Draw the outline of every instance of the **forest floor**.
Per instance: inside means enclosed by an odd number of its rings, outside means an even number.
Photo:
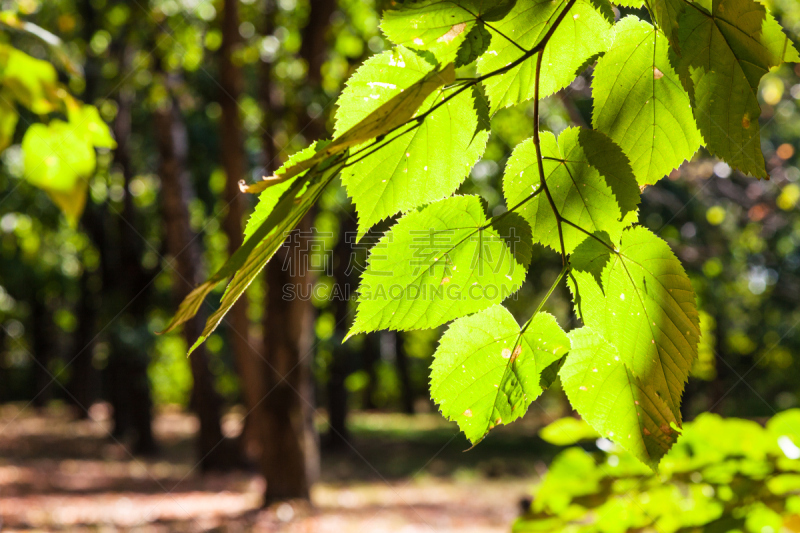
[[[0,526],[3,531],[184,531],[397,532],[456,531],[470,533],[506,532],[555,450],[535,436],[539,421],[528,421],[496,432],[469,453],[462,453],[469,445],[453,426],[436,414],[413,415],[358,413],[351,418],[351,446],[340,452],[323,452],[321,479],[312,491],[312,505],[295,502],[259,508],[263,482],[255,472],[243,471],[203,474],[195,467],[192,439],[197,423],[193,416],[177,411],[164,411],[156,417],[154,428],[160,449],[155,457],[133,457],[124,445],[110,437],[107,410],[96,405],[89,420],[72,420],[63,407],[39,411],[8,405],[0,407]],[[226,430],[235,431],[237,422],[234,415],[226,421]]]

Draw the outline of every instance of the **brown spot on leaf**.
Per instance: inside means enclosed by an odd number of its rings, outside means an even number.
[[[750,114],[745,113],[742,120],[742,124],[743,128],[748,129],[750,128],[751,122],[749,115]]]
[[[654,66],[653,69],[654,75],[654,79],[658,80],[664,76],[663,72],[661,72],[658,68]]]
[[[448,43],[452,41],[464,31],[467,23],[463,22],[453,25],[448,32],[437,39],[437,42],[444,43]]]
[[[463,412],[464,416],[468,417],[472,417],[473,415],[471,409],[468,409]]]
[[[651,434],[649,430],[645,427],[644,429],[643,427],[643,432],[646,436]]]
[[[510,349],[506,348],[504,348],[501,353],[501,354],[504,359],[508,359],[511,357],[512,353]]]

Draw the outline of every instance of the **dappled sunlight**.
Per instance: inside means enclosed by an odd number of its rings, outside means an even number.
[[[0,437],[0,518],[6,530],[49,529],[75,530],[196,531],[220,528],[224,531],[283,531],[292,532],[461,531],[483,533],[504,531],[520,510],[518,502],[530,492],[530,478],[487,477],[511,469],[484,464],[486,455],[463,455],[463,440],[454,441],[455,428],[435,413],[415,416],[372,413],[354,414],[353,429],[359,435],[357,452],[323,456],[323,480],[312,489],[313,506],[297,501],[260,508],[265,482],[253,472],[208,473],[203,475],[193,466],[192,439],[198,427],[194,417],[170,408],[154,418],[154,429],[161,449],[155,457],[133,457],[124,445],[109,437],[109,411],[103,403],[92,408],[93,420],[72,420],[68,411],[55,406],[41,413],[10,404],[0,409],[0,427],[7,427]],[[542,424],[533,420],[521,422],[519,429],[530,435]],[[225,417],[233,431],[240,431],[241,417],[234,412]],[[387,457],[378,462],[388,448],[404,460],[393,467]],[[429,461],[426,442],[444,453]],[[387,472],[387,481],[370,463]],[[403,442],[420,442],[418,450]]]

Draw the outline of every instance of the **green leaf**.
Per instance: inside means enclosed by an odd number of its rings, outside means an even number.
[[[565,450],[554,459],[545,478],[537,488],[532,508],[537,511],[548,510],[555,515],[560,515],[566,511],[573,498],[594,494],[600,490],[600,481],[607,475],[602,469],[597,467],[595,459],[584,450],[578,447],[573,447]],[[563,526],[559,527],[546,529],[546,531],[562,531]]]
[[[589,58],[605,50],[609,43],[609,13],[599,14],[588,0],[578,0],[564,18],[545,48],[540,79],[540,94],[542,98],[554,93],[570,84],[576,78],[576,70]],[[517,3],[507,16],[489,28],[494,30],[489,50],[482,55],[478,62],[479,71],[484,74],[503,68],[524,56],[524,50],[531,50],[541,41],[566,5],[568,0],[534,0]],[[484,82],[493,113],[504,107],[514,105],[535,97],[536,57],[533,55],[501,75],[490,77]]]
[[[661,458],[670,448],[678,435],[672,426],[678,426],[679,422],[666,404],[649,384],[631,371],[615,347],[592,329],[586,327],[569,332],[571,350],[559,374],[562,385],[572,405],[589,424],[602,435],[613,440],[655,471]]]
[[[68,192],[72,190],[79,179],[89,177],[94,173],[96,161],[95,151],[83,136],[70,125],[60,120],[53,120],[47,125],[37,123],[30,126],[26,131],[21,146],[24,154],[25,178],[34,185],[42,189]]]
[[[771,54],[781,62],[794,63],[800,62],[800,54],[792,42],[783,30],[781,26],[765,6],[766,13],[766,17],[762,26],[762,30],[761,41]]]
[[[478,59],[488,48],[491,41],[491,34],[485,27],[483,21],[479,21],[472,28],[466,36],[464,41],[458,49],[455,62],[456,69],[471,63]]]
[[[190,353],[213,332],[229,310],[284,242],[288,231],[292,230],[306,214],[325,188],[335,177],[341,168],[341,164],[325,167],[324,162],[293,181],[281,195],[266,217],[250,235],[243,244],[214,275],[197,287],[184,299],[174,317],[162,333],[169,332],[195,315],[206,297],[214,287],[229,277],[233,276],[224,293],[219,308],[208,318],[203,331],[200,336],[190,349]]]
[[[584,420],[581,420],[569,416],[559,419],[549,424],[539,431],[539,436],[547,442],[559,446],[566,446],[587,440],[594,440],[601,436]]]
[[[107,124],[102,120],[96,107],[92,105],[79,105],[70,106],[68,110],[68,116],[70,124],[75,130],[78,135],[87,140],[95,147],[114,149],[117,145]]]
[[[11,144],[19,117],[17,110],[10,98],[10,95],[4,91],[0,93],[0,153]]]
[[[679,47],[678,25],[680,17],[685,8],[684,0],[650,0],[652,12],[651,15],[655,24],[663,33],[674,47]]]
[[[639,202],[639,190],[626,158],[620,149],[602,133],[584,128],[570,128],[561,133],[558,140],[549,131],[541,134],[543,165],[547,183],[557,209],[563,217],[589,231],[606,231],[616,243],[624,228],[636,220],[636,207]],[[561,252],[556,218],[545,194],[540,192],[540,179],[535,150],[532,140],[526,140],[515,148],[508,162],[503,182],[504,195],[509,209],[520,206],[516,211],[531,225],[533,240]],[[570,253],[588,235],[571,226],[562,224],[566,252]]]
[[[314,150],[307,148],[292,156],[288,162],[272,176],[265,177],[263,181],[248,185],[242,181],[239,185],[243,192],[257,194],[276,184],[292,179],[314,166],[353,147],[382,136],[410,121],[415,115],[421,104],[439,87],[454,80],[454,68],[452,63],[441,69],[435,68],[407,50],[399,48],[393,51],[371,58],[349,80],[353,87],[348,86],[338,100],[341,109],[337,116],[334,140],[316,143]],[[401,84],[376,82],[367,78],[377,73],[374,63],[378,63],[377,74],[384,72],[380,65],[385,63],[392,68],[393,80]],[[414,67],[406,71],[401,70],[406,66],[405,59],[412,61]],[[372,149],[378,142],[367,148]]]
[[[405,215],[380,240],[371,250],[366,271],[362,275],[355,321],[348,335],[384,329],[403,330],[432,328],[459,317],[479,311],[503,300],[518,289],[524,280],[525,268],[516,261],[503,239],[494,228],[490,227],[480,200],[477,196],[454,196]]]
[[[474,91],[451,89],[433,92],[420,107],[417,115],[431,111],[422,121],[414,121],[385,136],[380,150],[366,149],[363,154],[356,150],[352,155],[353,163],[343,171],[342,181],[356,206],[359,220],[359,238],[375,224],[392,215],[447,197],[457,189],[484,151],[489,134],[476,111],[478,94]],[[341,110],[349,110],[337,120],[337,131],[348,126],[354,119],[351,109],[360,105],[366,106],[364,112],[428,73],[432,67],[414,52],[399,47],[395,52],[381,54],[372,58],[351,78],[341,98]],[[437,109],[432,107],[443,102]]]
[[[507,212],[493,220],[492,226],[499,236],[505,241],[518,264],[522,265],[526,270],[532,261],[533,249],[532,236],[530,228],[523,218],[516,213],[512,212]]]
[[[60,104],[60,99],[57,95],[58,85],[57,73],[54,67],[46,61],[34,58],[5,44],[0,44],[0,74],[3,86],[9,91],[18,102],[32,111],[33,113],[43,115],[57,110]]]
[[[431,368],[431,396],[438,404],[443,415],[456,422],[472,444],[480,441],[489,430],[500,424],[507,424],[524,415],[530,405],[542,392],[541,377],[544,370],[562,357],[569,349],[569,341],[553,316],[546,313],[538,313],[523,331],[508,310],[497,304],[477,314],[459,319],[452,324],[442,337]]]
[[[623,233],[618,253],[613,253],[593,239],[587,241],[575,250],[571,257],[572,271],[568,281],[574,297],[577,313],[584,323],[606,339],[617,351],[621,359],[642,384],[660,396],[671,410],[676,420],[680,421],[680,399],[692,364],[697,355],[699,335],[699,316],[691,283],[682,266],[665,242],[644,227],[633,227]],[[595,281],[599,271],[600,283]]]
[[[76,129],[74,125],[55,119],[47,125],[37,123],[32,125],[26,130],[21,143],[25,170],[24,178],[33,185],[45,191],[64,214],[71,224],[76,224],[85,206],[88,184],[87,180],[95,172],[96,160],[95,151],[84,132]]]
[[[680,18],[679,38],[681,53],[678,70],[689,90],[698,124],[710,152],[744,172],[759,177],[767,177],[760,141],[760,128],[758,122],[760,111],[757,94],[760,79],[771,67],[779,65],[785,57],[796,57],[796,52],[784,37],[782,45],[776,31],[783,35],[769,17],[765,8],[754,0],[713,0],[711,14],[693,4],[685,8]],[[766,28],[766,38],[762,43],[762,28]]]
[[[692,157],[702,144],[702,138],[694,120],[689,97],[669,61],[669,44],[666,38],[651,25],[634,17],[627,17],[616,25],[613,44],[608,51],[597,63],[592,84],[594,99],[593,126],[607,135],[618,144],[629,159],[639,185],[653,184]]]
[[[244,231],[244,240],[248,240],[267,218],[273,210],[283,195],[292,185],[299,178],[293,177],[271,186],[260,193],[258,203],[249,218]],[[315,142],[300,151],[294,153],[276,173],[276,175],[281,175],[285,173],[286,169],[296,167],[306,161],[316,156],[326,143]]]
[[[448,63],[454,60],[459,49],[466,40],[468,35],[478,26],[477,20],[486,13],[506,4],[510,6],[514,2],[495,2],[483,0],[427,0],[420,2],[400,4],[398,8],[385,11],[381,24],[382,31],[395,44],[411,48],[431,52],[441,63]]]
[[[786,448],[787,444],[780,439],[786,439],[797,448],[800,444],[800,409],[795,408],[778,413],[768,422],[766,427],[770,434],[778,443],[784,451],[784,455],[795,451],[790,448]]]

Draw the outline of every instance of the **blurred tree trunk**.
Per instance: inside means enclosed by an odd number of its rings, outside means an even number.
[[[408,357],[405,348],[405,340],[403,335],[399,332],[394,332],[395,357],[395,361],[401,388],[401,400],[403,411],[408,414],[414,414],[414,393],[409,371],[408,366]]]
[[[175,264],[174,293],[176,302],[180,302],[202,279],[201,269],[202,257],[200,246],[190,225],[188,208],[192,191],[186,164],[188,153],[188,143],[187,132],[176,101],[170,97],[158,107],[154,114],[155,135],[160,159],[159,172],[162,187],[161,192],[162,212],[167,250]],[[208,356],[203,344],[190,355],[190,364],[193,380],[191,404],[201,423],[196,445],[201,468],[205,470],[231,466],[221,445],[223,438],[220,423],[221,399],[214,387],[214,379],[208,365]],[[183,325],[183,333],[188,346],[192,345],[202,332],[205,316],[204,312],[199,313]]]
[[[117,147],[114,153],[115,164],[121,169],[124,181],[123,211],[117,217],[121,245],[119,249],[120,268],[117,272],[121,273],[119,289],[133,323],[138,325],[145,321],[149,290],[154,273],[148,273],[142,265],[145,241],[139,230],[139,218],[130,189],[134,174],[131,158],[130,147],[132,112],[135,96],[133,89],[126,85],[121,88],[117,98],[118,110],[114,125],[114,132],[117,142]],[[131,423],[135,434],[134,451],[138,453],[152,453],[157,451],[152,431],[152,404],[147,369],[149,360],[148,349],[152,344],[152,336],[147,327],[134,326],[133,342],[121,338],[120,352],[116,357],[123,360],[128,374],[125,378],[128,382],[126,387],[131,409]],[[134,50],[126,40],[118,52],[122,72],[130,72]]]
[[[33,327],[32,342],[33,361],[31,378],[32,378],[33,405],[38,408],[44,407],[52,397],[52,378],[48,367],[53,354],[53,347],[52,314],[46,303],[43,289],[34,292],[31,322]]]
[[[318,449],[316,432],[308,422],[313,422],[313,396],[311,374],[313,331],[313,311],[309,301],[300,299],[285,300],[282,293],[285,285],[292,284],[297,292],[308,294],[308,287],[313,283],[302,264],[307,236],[303,237],[301,233],[296,246],[282,247],[267,267],[267,279],[268,287],[264,329],[265,352],[268,363],[266,384],[268,392],[264,400],[264,419],[268,438],[264,445],[262,465],[267,482],[265,501],[269,502],[294,498],[308,499],[311,484],[316,480],[318,469]],[[299,227],[301,232],[309,232],[308,218],[304,218]],[[286,269],[281,268],[287,258],[290,266]]]
[[[352,241],[348,237],[357,234],[357,224],[353,213],[348,209],[340,220],[339,236],[334,249],[333,283],[340,288],[339,294],[345,296],[332,302],[335,327],[333,358],[330,368],[327,386],[328,430],[325,441],[326,447],[333,449],[340,449],[345,447],[350,436],[347,427],[348,395],[345,383],[346,378],[352,371],[353,359],[352,344],[342,342],[351,324],[349,299],[355,290],[357,281],[353,275],[355,265],[350,265]]]
[[[267,291],[263,329],[264,347],[267,362],[265,385],[267,390],[262,412],[266,435],[261,465],[267,483],[265,503],[292,498],[308,498],[310,487],[318,475],[319,463],[318,437],[314,425],[314,406],[311,366],[313,355],[313,307],[310,301],[297,298],[290,300],[283,299],[283,286],[294,284],[297,293],[309,294],[308,288],[314,283],[305,268],[308,249],[305,239],[311,227],[312,212],[299,224],[299,238],[292,247],[282,247],[266,268]],[[325,52],[325,33],[330,15],[335,8],[335,2],[312,0],[308,24],[304,30],[301,54],[309,66],[306,88],[312,92],[320,87],[321,67]],[[265,62],[262,67],[261,80],[262,99],[266,120],[263,141],[265,172],[270,173],[276,168],[278,148],[274,143],[274,122],[283,112],[279,89],[271,84],[271,67]],[[314,118],[305,122],[301,132],[308,138],[319,138],[324,131],[324,125]],[[265,14],[265,36],[273,32],[274,3],[267,0]]]
[[[77,307],[77,326],[74,341],[74,354],[71,358],[71,376],[67,388],[70,398],[75,405],[78,418],[85,419],[88,415],[88,410],[96,397],[97,385],[96,374],[92,362],[96,331],[98,298],[93,281],[99,277],[97,273],[89,272],[85,267],[80,279],[80,296]]]
[[[371,410],[376,408],[374,400],[374,396],[377,386],[376,364],[381,360],[382,339],[383,333],[381,332],[372,333],[366,334],[362,348],[362,354],[363,368],[367,376],[367,381],[362,393],[362,408],[365,410]]]
[[[222,15],[222,43],[220,51],[220,86],[219,103],[222,110],[220,130],[222,165],[226,175],[224,199],[228,209],[222,225],[228,241],[228,254],[232,255],[243,243],[242,221],[245,211],[246,199],[239,189],[238,181],[246,177],[247,162],[245,157],[239,103],[242,90],[242,75],[238,66],[234,64],[233,56],[239,44],[239,25],[238,0],[225,0]],[[238,369],[247,415],[242,439],[246,450],[258,457],[263,431],[261,417],[253,416],[252,412],[265,394],[262,355],[254,348],[255,344],[250,334],[250,323],[248,317],[248,299],[244,295],[230,310],[225,318],[229,334],[228,338]]]
[[[96,285],[102,285],[102,278],[99,273],[92,273],[84,268],[80,281],[80,297],[77,308],[77,326],[74,341],[75,354],[70,358],[71,377],[67,387],[69,401],[73,403],[79,418],[88,418],[88,409],[95,400],[97,383],[92,361],[94,348],[100,299]],[[101,255],[105,250],[104,234],[98,224],[98,218],[93,202],[89,199],[80,224]],[[85,85],[83,99],[91,104],[96,92],[98,72],[97,61],[89,51],[84,66]],[[91,4],[91,0],[84,0],[80,6],[81,16],[83,20],[82,36],[85,42],[89,43],[96,30],[96,11]]]

